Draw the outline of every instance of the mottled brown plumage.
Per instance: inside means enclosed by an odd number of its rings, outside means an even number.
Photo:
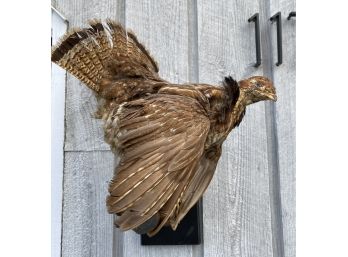
[[[155,234],[166,224],[175,229],[184,216],[203,194],[210,182],[221,154],[221,145],[233,128],[239,125],[245,113],[245,106],[263,100],[276,100],[275,90],[271,82],[265,77],[257,76],[237,82],[230,77],[225,78],[221,87],[205,84],[189,84],[179,85],[168,82],[159,77],[157,64],[133,33],[125,31],[122,26],[110,20],[103,22],[96,20],[90,22],[90,28],[71,30],[52,51],[52,61],[56,63],[74,75],[94,91],[99,102],[99,107],[96,117],[104,120],[105,139],[110,145],[112,150],[121,157],[110,185],[107,201],[108,212],[119,215],[115,224],[123,230],[133,229],[140,233],[147,233],[151,236]]]

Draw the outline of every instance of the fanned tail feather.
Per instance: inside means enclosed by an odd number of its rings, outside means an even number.
[[[91,27],[82,29],[73,29],[64,36],[57,45],[57,46],[52,49],[52,61],[71,73],[93,90],[98,92],[100,83],[102,78],[107,76],[108,71],[106,68],[106,63],[111,54],[112,46],[109,39],[110,35],[106,32],[105,27],[99,20],[94,20],[89,23]]]
[[[147,51],[138,41],[135,35],[129,31],[128,32],[118,23],[108,19],[104,23],[97,19],[89,21],[90,27],[81,29],[73,29],[64,36],[52,50],[51,60],[71,73],[93,90],[99,92],[103,84],[103,80],[108,81],[112,79],[138,77],[157,78],[158,66]]]

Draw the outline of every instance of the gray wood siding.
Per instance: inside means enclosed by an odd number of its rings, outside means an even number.
[[[296,39],[296,18],[287,21],[288,14],[292,11],[296,11],[295,1],[275,0],[271,0],[270,11],[272,15],[278,11],[282,11],[283,60],[283,64],[279,66],[273,65],[273,80],[277,89],[278,100],[275,106],[275,120],[278,154],[279,176],[279,184],[281,204],[281,219],[283,229],[284,257],[292,257],[296,255],[296,196],[296,176],[295,172],[296,164],[296,147],[295,143],[296,131],[296,122],[295,118],[296,102],[295,103],[296,95]],[[274,64],[277,58],[276,37],[276,29],[274,25],[271,32],[273,59]]]
[[[266,75],[273,78],[277,89],[279,101],[275,104],[262,102],[250,106],[241,125],[231,133],[223,146],[223,152],[214,177],[203,198],[203,244],[196,246],[140,246],[140,236],[133,232],[121,232],[113,226],[113,216],[107,213],[105,205],[108,183],[112,176],[117,159],[104,141],[101,121],[92,118],[97,105],[91,91],[69,73],[66,82],[64,162],[62,216],[62,257],[77,256],[89,257],[178,256],[208,257],[217,256],[283,256],[290,257],[295,256],[295,70],[295,20],[288,21],[283,17],[284,66],[276,67],[275,26],[268,21],[270,13],[281,11],[284,16],[295,9],[294,3],[282,0],[236,1],[181,0],[177,1],[103,0],[82,1],[55,0],[52,5],[69,20],[69,28],[86,26],[88,18],[112,18],[132,29],[159,64],[160,74],[164,79],[177,83],[194,82],[217,84],[221,82],[224,76],[231,75],[237,79],[255,75]],[[254,68],[255,50],[254,25],[246,21],[256,12],[260,12],[262,39],[262,66]],[[280,227],[282,237],[278,238]]]
[[[62,256],[84,256],[107,257],[112,256],[113,242],[113,217],[107,213],[105,202],[107,185],[112,175],[113,161],[114,156],[109,152],[100,151],[80,152],[72,151],[65,153],[64,183],[63,206],[63,217]]]
[[[214,177],[203,199],[204,221],[204,256],[272,256],[272,238],[269,193],[269,184],[267,148],[267,139],[264,104],[260,102],[247,108],[246,114],[240,126],[233,131],[223,145],[223,153]],[[220,83],[224,76],[231,74],[238,79],[244,77],[263,74],[261,68],[256,69],[252,66],[255,59],[255,44],[253,24],[248,24],[247,19],[259,10],[259,4],[254,1],[219,1],[199,0],[197,4],[198,8],[198,39],[199,81],[214,84]]]

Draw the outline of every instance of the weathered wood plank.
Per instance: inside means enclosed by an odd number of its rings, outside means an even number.
[[[189,74],[188,59],[188,18],[187,1],[180,0],[172,3],[167,1],[148,1],[132,0],[126,2],[126,26],[135,32],[138,37],[158,63],[159,67],[159,72],[162,77],[172,82],[181,83],[187,82]]]
[[[67,78],[66,109],[66,135],[65,148],[66,154],[64,184],[62,246],[62,256],[112,256],[113,252],[118,256],[123,252],[113,248],[113,237],[121,246],[123,239],[118,230],[114,230],[113,223],[113,217],[107,213],[105,203],[108,181],[112,178],[114,162],[114,156],[108,151],[109,147],[104,141],[101,122],[91,117],[96,108],[96,102],[92,92],[71,75],[69,74]],[[121,1],[74,1],[58,0],[53,3],[55,8],[65,15],[69,22],[70,27],[83,27],[87,25],[88,19],[97,18],[105,19],[109,17],[118,20]]]
[[[92,116],[96,110],[96,101],[92,91],[89,89],[70,74],[68,74],[67,79],[66,110],[66,131],[65,150],[70,151],[76,150],[81,151],[85,150],[89,151],[94,150],[108,150],[111,148],[104,142],[104,138],[101,121],[93,118]],[[118,7],[121,1],[86,1],[80,0],[76,1],[62,0],[56,0],[55,7],[65,15],[69,22],[69,27],[86,27],[88,19],[99,18],[99,19],[112,18],[118,21]]]
[[[62,192],[64,157],[64,120],[65,98],[65,84],[66,72],[53,63],[52,62],[51,78],[52,82],[51,89],[52,122],[51,129],[52,136],[51,141],[51,201],[52,215],[51,237],[52,257],[61,257],[61,228],[62,206],[62,200],[63,190]],[[51,15],[52,23],[52,43],[55,44],[60,36],[61,36],[67,31],[67,24],[63,18],[58,15],[53,9]]]
[[[96,151],[92,152],[65,152],[64,184],[63,213],[62,256],[104,257],[112,257],[113,245],[113,216],[107,213],[105,202],[107,194],[108,182],[112,176],[114,155],[110,152],[102,151]]]
[[[270,0],[270,16],[281,10],[282,16],[283,58],[283,63],[279,66],[275,66],[275,62],[277,61],[276,26],[272,26],[271,34],[272,38],[273,74],[273,79],[277,90],[278,100],[275,107],[275,124],[277,136],[277,140],[279,173],[279,181],[281,204],[281,214],[283,231],[284,257],[294,257],[296,254],[296,229],[295,225],[296,213],[296,175],[295,171],[296,159],[295,150],[296,104],[296,90],[295,86],[296,80],[296,42],[295,38],[296,34],[296,18],[287,21],[288,14],[292,11],[296,11],[295,1],[274,0]]]
[[[265,110],[264,103],[259,103],[248,107],[244,120],[239,128],[235,129],[224,144],[223,149],[223,154],[212,182],[204,197],[204,256],[273,256],[270,208],[268,157],[267,152],[267,135],[265,123]],[[228,74],[235,75],[236,79],[262,73],[262,67],[255,69],[252,65],[255,61],[254,25],[248,23],[247,19],[260,10],[256,1],[214,1],[198,0],[198,15],[199,81],[217,84]]]
[[[188,2],[183,0],[177,1],[147,1],[131,0],[126,2],[126,26],[134,31],[140,40],[159,64],[160,75],[165,79],[175,83],[183,83],[189,81],[192,67],[188,67],[189,59],[189,41],[188,26],[189,22],[188,13]],[[179,257],[186,256],[193,256],[192,246],[140,246],[140,236],[131,231],[124,234],[124,257],[129,256],[133,257],[140,256],[158,257],[163,256],[175,256]]]

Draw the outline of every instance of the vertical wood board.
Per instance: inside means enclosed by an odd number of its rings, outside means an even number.
[[[296,181],[296,173],[295,169],[296,161],[296,146],[295,142],[296,138],[296,89],[295,85],[296,81],[296,20],[293,16],[292,20],[287,20],[288,14],[292,11],[296,11],[295,1],[275,0],[270,0],[270,14],[272,15],[279,11],[281,12],[282,16],[283,62],[279,67],[274,64],[277,61],[276,24],[272,24],[271,39],[272,37],[273,75],[273,79],[277,90],[278,100],[275,107],[275,122],[277,137],[278,158],[280,186],[281,210],[283,232],[284,248],[284,257],[294,257],[296,254],[296,189],[295,185]]]
[[[184,83],[190,80],[191,67],[188,66],[189,60],[189,41],[188,26],[189,22],[188,11],[188,2],[183,0],[177,1],[149,1],[131,0],[126,2],[126,23],[126,27],[134,31],[141,43],[143,43],[152,56],[157,62],[159,66],[159,73],[162,78],[174,83]],[[124,244],[123,253],[125,257],[147,256],[150,257],[170,256],[174,257],[191,256],[196,253],[198,254],[199,250],[193,250],[193,248],[198,248],[202,246],[140,246],[140,236],[132,231],[124,233]]]
[[[268,160],[267,151],[267,138],[264,103],[261,102],[248,107],[243,121],[239,127],[233,130],[223,146],[223,153],[218,165],[215,175],[204,197],[204,256],[273,256],[270,208]],[[257,69],[252,66],[255,61],[255,39],[254,24],[248,23],[247,19],[260,10],[256,1],[221,1],[217,2],[198,0],[198,16],[199,78],[200,82],[216,84],[222,81],[224,76],[233,75],[238,81],[242,78],[262,73],[262,67]]]
[[[123,239],[118,230],[114,230],[113,216],[107,213],[105,203],[108,184],[112,177],[114,164],[114,156],[109,150],[109,146],[104,142],[104,138],[101,121],[91,118],[96,109],[96,100],[91,90],[81,83],[73,75],[68,74],[67,81],[66,106],[66,121],[65,150],[66,158],[64,170],[63,228],[62,233],[62,256],[99,256],[110,257],[114,254],[121,256],[122,251],[115,249],[114,241],[123,244]],[[70,28],[77,27],[86,27],[89,19],[98,18],[102,19],[109,18],[117,20],[120,15],[120,1],[73,1],[59,0],[54,3],[56,8],[65,15],[69,21]]]
[[[64,158],[64,119],[65,97],[65,86],[66,72],[53,63],[52,62],[51,71],[51,79],[52,83],[51,88],[51,132],[52,136],[51,141],[51,217],[52,221],[51,232],[51,247],[52,257],[60,257],[61,251],[61,232],[62,198],[63,191],[62,189]],[[67,22],[54,11],[52,11],[51,15],[52,29],[52,44],[56,43],[59,37],[65,33],[67,29]]]
[[[107,213],[105,202],[109,180],[112,175],[114,155],[110,152],[100,151],[92,152],[65,152],[64,184],[63,215],[62,257],[74,256],[93,257],[112,257],[113,245],[113,216]]]

